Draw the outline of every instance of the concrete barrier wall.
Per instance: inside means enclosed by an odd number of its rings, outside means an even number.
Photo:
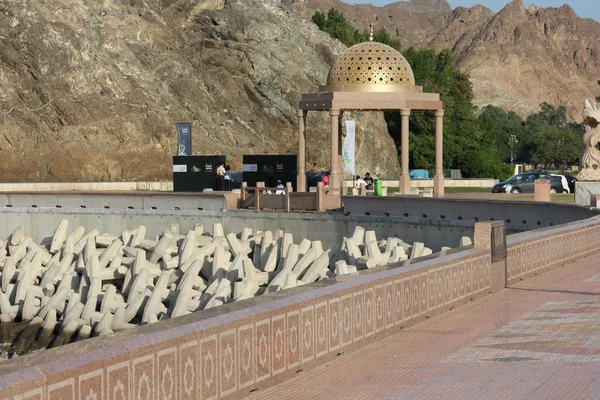
[[[207,210],[216,211],[228,208],[228,203],[225,195],[221,194],[155,193],[127,192],[118,193],[104,192],[46,192],[30,193],[11,192],[9,193],[0,193],[0,208],[44,208],[70,208],[115,209],[158,210]],[[227,196],[240,196],[228,194]]]
[[[293,234],[297,238],[307,238],[311,240],[321,240],[324,246],[335,250],[339,248],[344,236],[351,236],[356,226],[361,226],[368,230],[374,230],[380,239],[392,236],[400,237],[409,244],[419,240],[437,252],[442,246],[457,247],[462,236],[473,237],[473,221],[448,221],[414,217],[410,218],[360,215],[345,215],[341,213],[303,213],[259,212],[243,210],[235,210],[227,212],[153,209],[106,209],[40,208],[4,208],[0,214],[0,238],[7,238],[18,225],[25,227],[25,232],[38,242],[52,235],[62,218],[69,220],[70,230],[81,224],[87,231],[96,228],[103,232],[118,236],[123,231],[141,225],[146,225],[148,238],[158,234],[173,223],[178,223],[182,232],[192,229],[197,222],[205,225],[205,231],[212,233],[213,224],[218,222],[222,223],[226,232],[241,232],[244,227],[250,227],[256,230],[274,230],[281,229]]]
[[[499,183],[499,179],[452,179],[446,178],[444,181],[445,187],[451,187],[449,188],[459,187],[482,188],[492,188],[495,184]],[[413,179],[411,182],[411,188],[433,188],[433,179]],[[383,183],[383,187],[394,188],[399,188],[399,179],[390,180],[386,179],[382,181]],[[345,187],[353,187],[355,183],[351,180],[345,180],[344,183]]]
[[[534,232],[509,236],[503,251],[495,245],[505,242],[492,236],[486,242],[493,250],[484,249],[486,240],[478,236],[475,241],[481,248],[464,248],[420,260],[364,271],[357,275],[343,276],[235,303],[122,332],[44,351],[3,362],[0,371],[0,398],[108,398],[171,398],[175,399],[240,398],[253,391],[293,377],[297,372],[325,364],[341,354],[356,350],[407,327],[448,311],[458,306],[502,289],[506,279],[523,279],[537,271],[531,269],[519,277],[523,264],[542,265],[538,272],[593,254],[600,251],[600,218],[592,219]],[[546,254],[553,246],[566,248],[554,254],[560,261],[551,262]],[[507,258],[498,260],[498,254],[507,254]]]
[[[366,215],[417,217],[456,221],[475,221],[504,220],[509,233],[520,232],[559,225],[592,217],[599,214],[594,211],[571,204],[549,203],[517,201],[506,201],[463,199],[444,199],[408,196],[382,197],[344,196],[343,200],[345,213],[353,216]]]
[[[173,183],[169,181],[153,182],[70,182],[10,183],[0,183],[0,192],[44,192],[51,191],[55,192],[60,191],[152,191],[164,191],[173,192]]]

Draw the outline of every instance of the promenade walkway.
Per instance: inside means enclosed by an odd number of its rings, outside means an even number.
[[[532,399],[600,399],[600,254],[520,283],[488,297],[478,300],[389,337],[358,351],[341,356],[333,362],[306,372],[299,372],[297,376],[276,386],[251,394],[250,399]]]

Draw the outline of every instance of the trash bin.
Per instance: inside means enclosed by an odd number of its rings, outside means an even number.
[[[383,184],[382,180],[375,180],[374,185],[374,195],[377,196],[382,196],[382,192]]]

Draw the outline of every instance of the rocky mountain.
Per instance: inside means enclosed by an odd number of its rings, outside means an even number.
[[[459,67],[470,74],[474,85],[475,103],[479,106],[493,104],[518,113],[524,116],[536,111],[542,102],[566,106],[571,120],[580,121],[584,98],[594,98],[600,94],[600,23],[593,20],[578,17],[568,5],[557,8],[525,7],[522,0],[514,0],[497,14],[482,6],[451,9],[446,0],[415,0],[393,3],[384,7],[357,5],[352,6],[336,0],[282,0],[294,10],[307,18],[316,10],[326,11],[332,7],[340,9],[360,29],[365,29],[373,20],[376,27],[383,26],[404,39],[407,44],[422,47],[451,48],[457,53]]]
[[[117,1],[71,0],[0,2],[0,150],[0,180],[5,181],[33,181],[156,180],[172,178],[171,158],[177,145],[175,122],[193,121],[193,148],[197,154],[225,154],[234,169],[241,167],[241,154],[295,154],[297,150],[296,106],[302,93],[314,91],[325,82],[329,68],[344,46],[274,0],[127,0]],[[345,115],[357,119],[357,167],[362,174],[368,170],[386,176],[398,175],[397,153],[381,113]],[[328,115],[315,113],[309,114],[307,140],[307,163],[326,168],[328,164]]]

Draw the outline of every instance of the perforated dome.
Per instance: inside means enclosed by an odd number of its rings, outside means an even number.
[[[363,42],[348,49],[337,59],[329,73],[327,85],[322,90],[328,91],[388,92],[407,91],[413,91],[415,87],[414,75],[410,66],[402,54],[391,47],[377,42]]]

